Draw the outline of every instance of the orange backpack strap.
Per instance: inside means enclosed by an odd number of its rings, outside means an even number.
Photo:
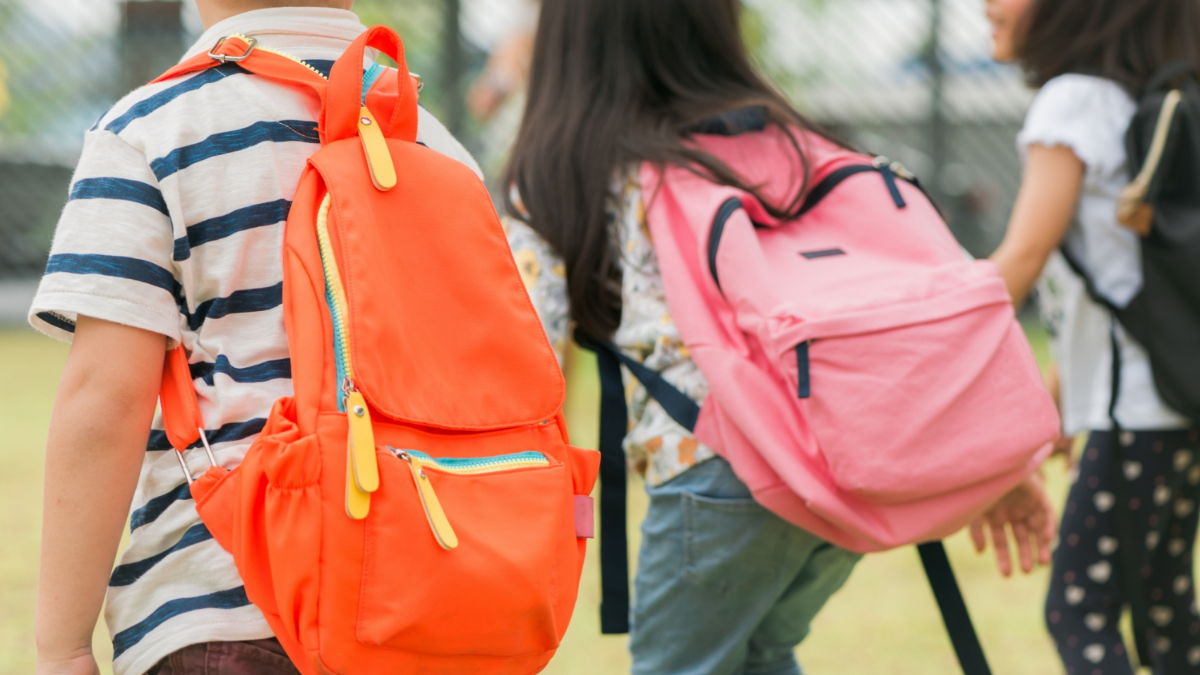
[[[399,66],[396,75],[399,96],[387,126],[381,129],[387,137],[412,142],[416,140],[418,117],[417,106],[420,78],[408,73],[403,45],[396,33],[389,28],[376,26],[363,33],[335,64],[329,81],[303,63],[258,47],[255,38],[239,36],[223,37],[209,53],[195,56],[175,66],[154,81],[161,82],[228,63],[236,63],[249,72],[283,82],[312,88],[321,99],[322,111],[319,127],[322,144],[361,135],[363,113],[368,115],[363,102],[363,64],[367,47],[376,48],[393,59]],[[167,353],[160,395],[164,424],[168,438],[190,483],[193,479],[181,454],[198,441],[202,442],[212,465],[216,463],[204,432],[204,427],[184,348],[178,347]],[[365,147],[370,162],[374,139],[363,133]],[[389,183],[396,182],[393,174]],[[372,163],[372,177],[376,166]]]
[[[151,84],[165,81],[188,74],[198,72],[229,63],[235,63],[249,72],[282,82],[311,88],[318,95],[324,110],[328,82],[319,72],[299,61],[258,47],[257,39],[236,35],[221,39],[209,53],[197,55],[178,64],[154,80]],[[322,132],[322,143],[326,139]]]
[[[197,441],[201,441],[207,453],[211,467],[217,464],[205,434],[203,421],[194,387],[186,353],[182,345],[166,352],[163,376],[160,391],[160,402],[166,436],[174,449],[189,484],[194,480],[182,454]]]

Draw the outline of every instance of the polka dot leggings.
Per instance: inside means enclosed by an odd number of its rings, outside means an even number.
[[[1150,648],[1155,654],[1155,675],[1200,674],[1200,626],[1193,585],[1193,549],[1200,513],[1196,506],[1200,495],[1200,444],[1195,431],[1124,432],[1119,439],[1113,432],[1094,432],[1090,435],[1064,510],[1059,546],[1054,554],[1051,585],[1046,605],[1046,621],[1069,675],[1129,675],[1134,671],[1118,628],[1122,606],[1129,601],[1122,597],[1119,547],[1126,544],[1118,540],[1110,469],[1116,441],[1122,443],[1124,459],[1122,468],[1129,484],[1130,504],[1139,545],[1149,563],[1141,571],[1149,621],[1156,633]]]

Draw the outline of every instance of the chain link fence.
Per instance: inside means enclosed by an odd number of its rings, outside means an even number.
[[[1020,178],[1013,140],[1030,97],[1015,70],[992,63],[988,56],[990,42],[981,0],[748,0],[747,35],[763,68],[813,117],[864,149],[902,162],[924,179],[946,211],[956,234],[971,253],[986,254],[999,242]],[[64,203],[83,132],[122,95],[168,68],[203,30],[192,2],[183,0],[0,0],[0,280],[37,278],[43,268],[55,221]],[[484,125],[468,117],[462,103],[465,90],[505,32],[515,29],[523,0],[358,0],[354,10],[368,23],[392,24],[406,40],[410,68],[427,79],[423,102],[457,132],[470,149],[493,156],[484,163],[495,175],[514,127],[513,113]]]

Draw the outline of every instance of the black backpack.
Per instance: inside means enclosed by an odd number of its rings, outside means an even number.
[[[1079,263],[1063,248],[1068,263],[1084,280],[1090,296],[1109,309],[1122,326],[1148,353],[1157,391],[1165,403],[1189,419],[1200,422],[1200,80],[1189,64],[1175,63],[1162,70],[1144,90],[1125,141],[1134,181],[1122,195],[1120,215],[1123,224],[1146,230],[1140,240],[1144,284],[1139,292],[1126,307],[1118,307],[1099,294]]]

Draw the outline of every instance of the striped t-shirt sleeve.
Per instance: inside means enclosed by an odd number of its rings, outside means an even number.
[[[81,158],[71,185],[69,199],[60,218],[46,271],[30,310],[30,322],[45,333],[70,342],[77,317],[82,315],[160,333],[176,343],[180,336],[179,286],[172,258],[174,236],[169,208],[145,155],[109,131],[97,130],[87,133]]]

